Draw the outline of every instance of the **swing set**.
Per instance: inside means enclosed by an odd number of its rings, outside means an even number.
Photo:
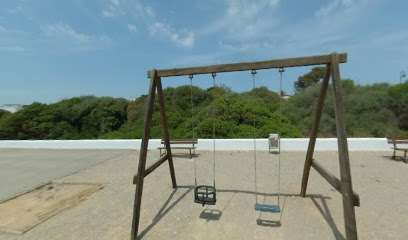
[[[215,153],[215,140],[216,136],[215,117],[215,113],[212,114],[213,120],[213,175],[213,186],[205,185],[197,185],[197,179],[196,160],[194,156],[192,156],[194,163],[194,179],[195,183],[194,194],[194,202],[204,205],[215,205],[217,200],[216,199],[216,195],[217,193],[215,183],[215,164],[216,160]],[[254,206],[255,210],[263,212],[272,212],[276,213],[280,212],[279,200],[280,198],[280,153],[279,158],[278,193],[278,204],[276,205],[258,204],[257,177],[257,169],[256,146],[256,120],[254,116],[253,122],[254,132],[253,130],[254,154],[254,167],[255,176],[254,180],[255,184],[255,204]],[[193,89],[193,75],[191,74],[189,75],[190,83],[190,88],[191,110],[191,119],[194,120],[194,112]],[[285,71],[284,68],[279,68],[280,78],[280,92],[282,92],[282,73]],[[256,89],[255,88],[255,75],[257,74],[256,70],[252,70],[251,72],[253,79],[253,85],[252,90]],[[194,121],[192,121],[192,136],[195,140],[195,134]],[[215,81],[216,73],[212,73],[213,83],[213,88],[217,87],[216,86]]]
[[[173,76],[189,76],[191,88],[191,98],[192,118],[194,118],[193,111],[194,106],[192,89],[193,85],[192,80],[194,75],[211,73],[214,88],[216,86],[215,81],[216,73],[242,71],[251,71],[253,78],[253,90],[255,86],[255,80],[256,70],[263,69],[279,69],[280,77],[280,88],[282,92],[282,74],[287,67],[294,67],[326,64],[326,72],[321,85],[320,94],[317,105],[315,119],[313,124],[304,166],[300,196],[306,197],[306,191],[311,166],[334,188],[342,194],[346,235],[346,239],[357,239],[357,232],[354,206],[360,206],[359,196],[353,190],[351,178],[346,131],[344,109],[341,93],[339,63],[347,62],[347,53],[333,53],[328,55],[324,55],[251,62],[236,63],[194,67],[158,70],[154,69],[146,73],[150,80],[150,84],[144,121],[144,129],[140,151],[138,171],[132,180],[136,186],[131,235],[131,239],[137,239],[140,215],[144,178],[166,161],[168,161],[173,189],[177,187],[170,144],[161,78]],[[340,171],[340,180],[319,164],[313,157],[319,125],[329,84],[330,77],[332,78],[338,147]],[[167,152],[146,169],[146,161],[156,90],[158,97],[159,107],[161,115],[163,136]],[[195,186],[194,191],[194,202],[203,205],[215,205],[217,192],[215,182],[215,142],[216,132],[215,121],[213,121],[213,185],[198,185],[196,174],[196,161],[194,157]],[[254,207],[256,211],[277,213],[281,211],[279,206],[280,190],[280,153],[279,157],[278,194],[278,205],[259,204],[257,195],[256,142],[254,131],[255,192],[256,201]],[[193,124],[193,139],[194,137],[194,122]],[[254,130],[256,122],[254,117]]]

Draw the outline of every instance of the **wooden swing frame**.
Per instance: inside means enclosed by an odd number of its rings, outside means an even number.
[[[334,188],[342,194],[346,239],[357,239],[357,232],[355,212],[354,206],[360,206],[359,195],[353,192],[346,132],[346,128],[344,106],[341,93],[340,74],[339,63],[345,63],[347,60],[347,53],[332,53],[328,55],[324,55],[251,62],[236,63],[205,66],[184,68],[158,70],[154,69],[146,73],[150,79],[149,96],[148,94],[144,123],[144,128],[142,138],[137,175],[134,176],[133,182],[136,186],[131,235],[131,239],[137,239],[140,215],[144,178],[167,160],[169,164],[170,174],[173,188],[177,188],[169,135],[167,126],[167,122],[161,78],[164,77],[240,71],[281,68],[316,65],[326,65],[326,71],[321,85],[320,94],[317,105],[315,119],[313,124],[304,166],[300,196],[305,197],[310,170],[312,167]],[[329,83],[330,77],[332,78],[338,147],[338,153],[340,169],[340,180],[319,164],[313,157],[318,130],[322,114]],[[162,156],[154,163],[146,168],[146,160],[155,98],[156,90],[158,97],[159,107],[161,115],[163,136],[166,148],[166,154]]]

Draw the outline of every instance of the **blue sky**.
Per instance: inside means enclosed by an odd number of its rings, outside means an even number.
[[[202,1],[80,0],[1,0],[0,5],[0,103],[30,104],[34,101],[50,103],[75,96],[88,95],[121,97],[132,99],[148,92],[147,71],[153,68],[171,68],[248,61],[256,61],[280,58],[327,54],[334,52],[347,52],[349,61],[341,66],[341,78],[353,78],[357,84],[370,84],[378,82],[398,83],[401,70],[408,72],[408,2],[401,0],[321,0],[305,1],[283,0],[212,0]],[[236,91],[249,91],[253,85],[250,72],[217,74],[216,82],[222,83]],[[265,86],[274,91],[279,91],[278,70],[258,70],[256,86]],[[309,67],[285,69],[283,91],[293,93],[293,81],[309,71]],[[162,79],[164,87],[189,84],[188,76]],[[211,87],[211,75],[201,75],[194,78],[194,84],[203,88]]]

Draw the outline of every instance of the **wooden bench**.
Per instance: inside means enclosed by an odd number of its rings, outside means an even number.
[[[190,153],[190,159],[192,158],[192,154],[195,154],[195,150],[196,148],[194,145],[198,143],[197,139],[170,139],[170,142],[171,149],[188,149]],[[165,152],[163,153],[166,153],[166,149],[165,142],[163,138],[160,143],[164,145],[161,147],[156,148],[160,150],[160,156],[162,156],[162,150],[164,150]],[[175,145],[177,144],[182,144],[186,145],[190,144],[193,146],[183,146],[175,147],[171,146],[171,145]]]
[[[406,139],[391,137],[393,138],[388,138],[388,143],[392,143],[393,145],[392,149],[394,150],[392,158],[394,159],[398,156],[396,156],[396,151],[403,151],[404,153],[404,157],[403,159],[405,163],[408,163],[407,155],[408,149],[408,147],[405,147],[397,146],[397,144],[408,144],[408,139]]]

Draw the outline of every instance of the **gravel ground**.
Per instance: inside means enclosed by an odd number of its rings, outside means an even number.
[[[284,152],[280,153],[281,163],[280,199],[281,213],[261,213],[255,211],[254,153],[250,151],[216,151],[216,181],[218,193],[216,206],[203,206],[193,203],[194,173],[194,161],[183,154],[174,157],[178,189],[172,190],[167,162],[145,179],[139,236],[144,239],[333,239],[345,239],[345,233],[341,195],[335,190],[316,172],[312,168],[306,198],[299,197],[305,152]],[[137,171],[138,151],[132,151],[57,180],[68,182],[104,183],[104,188],[88,197],[76,205],[56,215],[22,235],[0,234],[1,239],[129,239],[135,187],[132,183],[133,174]],[[361,207],[355,207],[359,239],[406,239],[408,232],[406,225],[408,221],[408,191],[406,185],[408,181],[408,164],[390,159],[390,152],[350,152],[354,191],[360,194]],[[257,151],[257,178],[258,202],[277,204],[279,154],[269,154],[263,151]],[[213,176],[213,151],[197,151],[197,179],[199,184],[212,184]],[[338,158],[336,152],[315,152],[315,159],[335,175],[339,176]],[[158,151],[148,151],[148,165],[158,157]]]

